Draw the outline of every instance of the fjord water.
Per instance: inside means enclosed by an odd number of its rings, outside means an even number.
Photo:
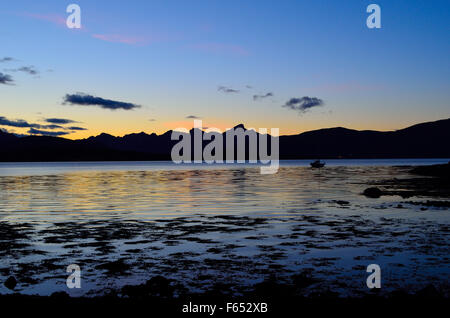
[[[447,243],[450,218],[447,208],[421,208],[397,196],[370,199],[361,195],[368,183],[395,178],[411,178],[408,166],[441,163],[446,163],[449,159],[413,159],[409,160],[329,160],[324,169],[310,169],[308,160],[282,161],[278,174],[261,175],[258,166],[220,165],[177,165],[167,162],[92,162],[70,163],[0,163],[0,222],[13,226],[15,235],[22,229],[26,229],[27,236],[18,235],[17,244],[1,254],[0,276],[2,280],[9,275],[18,276],[19,284],[17,290],[24,293],[50,294],[55,291],[64,290],[73,294],[98,294],[109,288],[141,283],[153,275],[167,276],[185,283],[189,288],[196,289],[198,270],[181,264],[200,264],[205,272],[212,273],[224,280],[245,275],[235,284],[252,283],[263,280],[276,269],[279,276],[305,270],[314,271],[325,289],[332,285],[343,294],[365,292],[365,264],[378,263],[387,270],[387,290],[405,287],[405,282],[422,287],[430,281],[448,283],[450,274]],[[83,290],[66,290],[65,285],[65,267],[73,262],[87,269]],[[99,264],[116,260],[126,263],[129,271],[111,276],[99,269]],[[258,263],[247,263],[248,274],[239,267],[244,260]],[[105,231],[116,231],[121,233],[108,236]],[[11,292],[1,285],[0,293]],[[220,261],[235,265],[220,266]],[[342,279],[352,286],[342,286]],[[174,258],[178,263],[169,263]]]
[[[364,199],[358,196],[367,181],[392,178],[398,170],[387,167],[422,165],[446,163],[448,159],[401,159],[359,160],[328,160],[325,169],[313,170],[309,168],[309,160],[291,160],[281,161],[279,173],[271,175],[260,175],[258,166],[230,164],[225,165],[191,164],[175,164],[171,162],[74,162],[0,163],[0,218],[28,221],[39,219],[43,222],[51,222],[61,219],[75,219],[79,217],[100,218],[124,218],[151,219],[174,216],[189,216],[196,213],[217,214],[260,215],[265,216],[287,213],[288,209],[302,207],[303,203],[319,199],[326,200],[341,199],[350,195],[359,201]]]

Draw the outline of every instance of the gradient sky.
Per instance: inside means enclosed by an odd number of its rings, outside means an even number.
[[[14,60],[0,62],[0,72],[12,76],[13,85],[0,84],[0,116],[10,120],[22,119],[30,123],[45,125],[44,118],[64,118],[76,121],[74,125],[88,129],[68,134],[66,138],[83,138],[105,132],[115,135],[144,131],[161,133],[179,127],[192,128],[192,120],[186,116],[201,116],[205,126],[223,129],[241,123],[254,128],[280,128],[280,134],[290,134],[318,128],[341,126],[357,129],[394,130],[417,123],[450,117],[450,2],[417,0],[331,1],[198,0],[192,1],[90,1],[86,0],[24,1],[0,2],[0,60],[11,56]],[[111,110],[98,107],[63,104],[64,95],[78,92],[142,106],[131,110]],[[325,103],[302,113],[283,106],[290,98],[316,97]],[[66,8],[71,2],[81,6],[82,30],[69,29],[65,26]],[[366,25],[366,6],[375,2],[381,6],[381,29],[368,29]],[[0,126],[9,131],[25,134],[29,128]],[[33,66],[39,73],[33,74],[19,69],[24,66]],[[221,86],[240,91],[235,94],[217,90]],[[253,96],[268,94],[274,95],[254,101]]]

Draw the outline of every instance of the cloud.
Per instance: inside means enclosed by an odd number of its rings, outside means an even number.
[[[14,82],[11,76],[7,74],[4,74],[0,72],[0,84],[10,85]]]
[[[105,109],[115,110],[119,109],[130,110],[141,107],[142,106],[132,103],[124,102],[106,99],[82,93],[78,93],[76,94],[67,94],[65,95],[63,104],[79,105],[86,106],[98,106]]]
[[[134,35],[128,34],[109,33],[111,34],[98,34],[100,33],[91,34],[92,37],[99,40],[114,43],[118,43],[132,45],[144,45],[161,42],[166,42],[174,40],[178,38],[176,35],[165,32],[155,31],[150,32],[146,32],[145,34]]]
[[[103,41],[115,43],[129,44],[131,45],[144,44],[150,41],[148,38],[139,36],[134,36],[115,34],[92,34],[92,37]]]
[[[200,44],[195,44],[189,45],[189,48],[199,51],[200,51],[208,53],[221,54],[225,54],[243,56],[248,56],[249,52],[244,48],[238,45],[227,44],[221,43],[198,43]]]
[[[28,131],[29,134],[38,135],[52,136],[54,137],[66,135],[71,133],[70,132],[58,131],[46,131],[33,128],[30,128]]]
[[[41,128],[41,125],[37,124],[33,124],[29,123],[26,121],[21,119],[17,120],[10,120],[2,116],[0,116],[0,125],[13,127],[24,128]]]
[[[43,125],[34,123],[30,123],[22,119],[12,120],[8,119],[4,116],[0,116],[0,125],[5,126],[21,128],[25,128],[44,129],[51,129],[49,130],[60,129],[69,130],[71,129],[67,128],[61,126],[57,124]]]
[[[256,101],[269,97],[272,97],[274,94],[271,92],[267,92],[269,93],[258,95],[253,95],[253,100]]]
[[[219,86],[218,89],[218,91],[221,91],[225,93],[237,93],[240,91],[238,90],[223,86]]]
[[[0,63],[14,61],[15,59],[11,57],[3,57],[5,58],[0,58]]]
[[[76,123],[76,121],[68,119],[58,118],[46,118],[45,121],[46,122],[54,124],[63,124]]]
[[[185,117],[187,119],[200,119],[202,118],[194,115],[190,115]]]
[[[65,128],[68,130],[79,131],[83,131],[88,129],[86,128],[74,126],[69,127]]]
[[[325,103],[320,99],[316,97],[312,97],[304,96],[305,97],[297,98],[292,98],[285,103],[282,107],[285,107],[290,109],[299,111],[299,113],[303,113],[310,109],[314,107],[321,106]]]
[[[7,71],[14,72],[23,72],[32,75],[38,75],[39,73],[39,71],[33,66],[22,66],[22,67],[14,69],[7,69]]]
[[[52,23],[56,25],[66,27],[66,18],[63,16],[59,14],[55,14],[51,13],[49,14],[45,14],[33,13],[25,12],[20,15],[25,16],[34,19],[48,22]]]
[[[27,73],[31,75],[35,75],[39,74],[39,71],[33,66],[24,66],[17,69],[17,71],[19,71]]]
[[[153,122],[157,120],[155,119],[151,118],[153,119],[149,119],[149,121]]]
[[[48,129],[63,129],[65,128],[59,125],[53,124],[49,125],[45,125],[41,126],[41,128]]]

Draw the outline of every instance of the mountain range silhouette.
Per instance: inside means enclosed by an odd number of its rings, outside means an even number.
[[[417,124],[407,128],[393,131],[354,130],[340,127],[315,130],[293,135],[283,135],[279,137],[280,159],[298,159],[365,158],[450,158],[450,118],[436,121]],[[116,137],[105,133],[85,139],[73,140],[58,137],[40,136],[29,136],[21,137],[0,130],[0,161],[4,162],[27,161],[115,161],[148,160],[171,160],[171,148],[179,141],[171,139],[172,130],[160,135],[155,134],[137,133],[129,134],[122,137]],[[235,126],[246,129],[243,124]],[[189,132],[193,135],[193,129]],[[206,141],[204,145],[210,142]]]

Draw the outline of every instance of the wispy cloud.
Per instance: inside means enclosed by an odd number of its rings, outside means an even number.
[[[38,20],[49,22],[59,26],[66,26],[66,19],[63,15],[59,14],[50,13],[46,14],[34,13],[27,12],[20,14],[23,16]]]
[[[29,128],[31,127],[38,128],[41,126],[38,124],[31,124],[26,121],[21,119],[16,120],[12,120],[5,118],[7,117],[0,116],[0,125],[13,127],[24,128]]]
[[[189,115],[189,116],[184,117],[187,119],[201,119],[201,117],[193,115]]]
[[[121,35],[119,34],[92,34],[92,37],[103,41],[117,43],[127,44],[132,45],[145,44],[150,43],[151,39],[145,37],[139,36]]]
[[[60,136],[67,135],[75,131],[87,130],[86,128],[73,126],[69,127],[65,127],[61,126],[62,122],[59,124],[55,124],[55,123],[47,125],[43,125],[35,123],[31,123],[25,120],[21,119],[12,120],[7,118],[3,116],[0,116],[0,125],[3,126],[19,128],[28,128],[27,134],[38,135],[55,136]],[[50,121],[46,121],[51,123],[54,120],[50,119]]]
[[[66,127],[67,130],[78,131],[83,131],[87,130],[87,128],[75,126],[70,126],[72,127]]]
[[[38,75],[39,73],[39,72],[35,67],[31,65],[32,66],[24,66],[17,68],[13,69],[9,69],[6,71],[15,72],[22,72],[26,73],[30,75]]]
[[[27,73],[31,75],[36,75],[40,72],[33,66],[24,66],[17,69],[17,71],[19,71]]]
[[[105,109],[115,110],[120,109],[127,110],[131,110],[136,108],[140,108],[141,106],[133,103],[117,101],[94,96],[82,93],[78,93],[76,94],[67,94],[65,95],[63,104],[79,105],[84,106],[98,106]]]
[[[54,130],[55,129],[63,129],[65,128],[61,126],[56,124],[52,124],[48,125],[43,125],[41,126],[42,128]]]
[[[40,135],[51,136],[56,137],[70,134],[70,132],[62,131],[49,131],[41,130],[33,128],[30,128],[28,131],[29,134],[36,135]]]
[[[320,99],[316,97],[312,97],[304,96],[305,97],[297,98],[292,98],[287,101],[282,107],[285,107],[294,110],[296,110],[301,114],[305,112],[314,107],[321,106],[325,103]]]
[[[239,91],[239,90],[224,86],[219,86],[218,89],[218,91],[221,91],[225,93],[238,93]]]
[[[91,35],[93,38],[108,42],[125,44],[132,45],[146,45],[154,43],[161,42],[171,41],[177,38],[173,35],[162,32],[157,33],[157,32],[141,35],[122,34],[112,33],[95,33]]]
[[[0,116],[0,125],[5,126],[20,128],[27,128],[44,129],[48,129],[52,130],[57,129],[63,129],[68,130],[70,129],[61,126],[61,125],[54,123],[48,122],[51,124],[47,125],[43,125],[36,123],[31,123],[25,120],[21,119],[9,119],[3,116]]]
[[[200,43],[196,44],[192,44],[188,46],[191,49],[198,51],[209,53],[220,54],[224,54],[240,56],[247,56],[250,54],[249,53],[246,49],[241,46],[237,45],[220,43]]]
[[[253,95],[253,100],[256,101],[267,98],[268,97],[272,97],[274,94],[271,92],[269,92],[265,94],[261,94],[259,95],[257,94]]]
[[[43,120],[47,123],[50,123],[50,125],[42,125],[43,128],[50,129],[62,129],[68,131],[81,131],[88,130],[87,128],[76,126],[60,126],[70,124],[77,123],[79,122],[70,119],[62,118],[46,118]]]
[[[0,84],[11,85],[14,83],[14,82],[11,76],[7,74],[1,73],[0,71]]]
[[[58,118],[45,118],[44,121],[49,123],[56,124],[63,124],[76,123],[76,121],[70,119]]]
[[[15,59],[11,57],[3,57],[5,58],[0,58],[0,63],[15,61]]]

